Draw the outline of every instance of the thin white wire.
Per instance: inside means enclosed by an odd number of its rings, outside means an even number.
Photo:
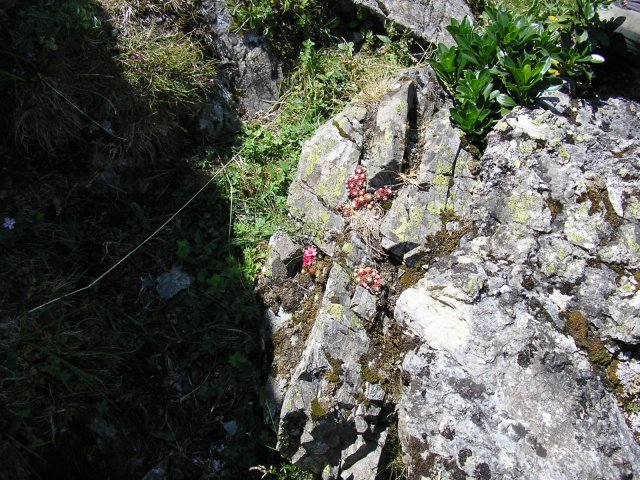
[[[116,263],[96,279],[86,286],[55,298],[28,311],[27,313],[30,314],[49,305],[76,294],[91,288],[126,260],[148,242],[186,208],[199,194],[207,188],[209,184],[235,160],[239,154],[239,152],[217,171],[200,189],[167,220],[142,242]]]

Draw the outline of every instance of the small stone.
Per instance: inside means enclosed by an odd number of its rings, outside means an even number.
[[[170,271],[159,276],[156,281],[156,290],[159,296],[164,300],[170,299],[176,295],[181,291],[188,288],[193,282],[194,278],[185,272],[178,266],[174,266]]]
[[[378,403],[382,403],[385,397],[385,392],[381,385],[377,384],[367,384],[365,391],[365,397],[372,402]]]
[[[236,422],[232,420],[233,421],[225,422],[223,423],[223,427],[229,437],[234,437],[238,430],[238,426]]]

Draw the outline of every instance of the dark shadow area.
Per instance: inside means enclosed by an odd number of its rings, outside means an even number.
[[[88,284],[129,253],[192,197],[228,158],[223,147],[205,152],[197,120],[198,104],[157,97],[152,102],[135,85],[135,52],[123,51],[123,38],[99,4],[89,0],[6,0],[0,3],[0,169],[0,218],[5,224],[0,230],[0,468],[1,479],[142,479],[251,478],[248,467],[268,462],[273,435],[263,424],[259,395],[263,386],[262,355],[257,337],[260,320],[251,282],[243,274],[239,252],[231,243],[228,202],[218,187],[224,176],[209,185],[176,219],[96,286],[30,314],[29,309]],[[157,291],[158,281],[172,270],[181,272],[185,288],[163,300]],[[151,9],[140,22],[172,23],[178,14],[169,12],[160,21]],[[170,26],[175,35],[196,29],[197,18]],[[211,91],[199,92],[201,98],[215,98],[214,84]]]

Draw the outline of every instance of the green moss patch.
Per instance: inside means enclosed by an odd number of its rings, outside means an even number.
[[[615,228],[619,227],[622,224],[623,218],[617,215],[606,190],[599,190],[591,187],[587,189],[587,191],[579,196],[577,200],[578,203],[582,203],[588,200],[590,202],[589,215],[593,215],[600,212],[604,212],[604,217],[607,222]]]
[[[327,374],[327,378],[329,382],[336,384],[341,384],[342,382],[341,377],[344,373],[342,366],[342,362],[340,359],[332,357],[328,352],[325,352],[325,356],[331,368]]]
[[[564,314],[566,321],[566,327],[569,334],[573,337],[577,344],[586,350],[590,361],[594,364],[606,369],[612,363],[612,357],[601,340],[594,335],[590,328],[588,321],[581,312],[575,311],[571,311]]]
[[[360,357],[359,362],[361,369],[361,376],[364,381],[371,384],[380,384],[389,395],[391,400],[398,401],[402,392],[402,382],[397,363],[403,359],[405,354],[419,345],[420,341],[417,337],[409,336],[395,323],[390,324],[386,334],[382,334],[382,321],[378,320],[369,326],[368,333],[371,339],[370,349]]]
[[[425,275],[425,266],[427,269],[434,259],[443,257],[452,253],[458,248],[461,238],[473,230],[473,225],[471,221],[463,219],[454,211],[450,209],[443,209],[440,213],[441,229],[435,234],[427,237],[425,244],[425,251],[429,252],[413,267],[409,269],[399,279],[400,291],[413,286]],[[459,230],[451,232],[446,229],[447,223],[456,221],[462,225]]]
[[[311,415],[311,419],[315,422],[325,417],[328,413],[328,408],[325,403],[321,399],[316,398],[311,401],[310,410]]]
[[[310,295],[298,307],[296,312],[293,316],[290,324],[286,325],[274,334],[272,338],[273,351],[272,375],[286,374],[292,371],[299,362],[307,339],[315,322],[320,303],[320,295]],[[298,337],[297,342],[293,343],[291,340],[294,335]]]

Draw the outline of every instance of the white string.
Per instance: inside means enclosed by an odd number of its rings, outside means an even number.
[[[59,91],[46,79],[40,75],[39,75],[43,82],[57,94],[66,101],[80,113],[106,133],[111,136],[120,140],[126,141],[126,139],[116,135],[112,132],[96,121],[78,107],[70,100],[63,94]]]
[[[27,312],[29,314],[41,309],[46,306],[91,288],[126,260],[149,241],[157,234],[188,206],[202,191],[206,189],[209,184],[236,159],[239,154],[239,152],[224,165],[184,204],[166,221],[142,242],[116,263],[96,279],[86,286],[66,294],[53,299],[32,309]]]

